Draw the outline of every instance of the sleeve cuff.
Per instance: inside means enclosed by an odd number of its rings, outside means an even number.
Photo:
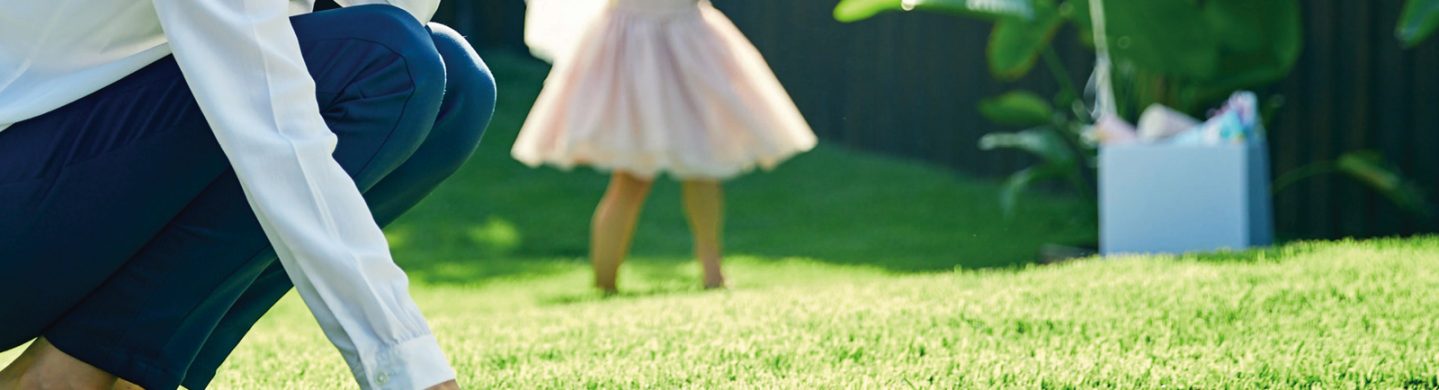
[[[357,381],[363,389],[405,390],[424,389],[456,378],[456,376],[433,335],[426,335],[377,351],[374,355],[365,357],[363,371],[358,370],[354,372]]]

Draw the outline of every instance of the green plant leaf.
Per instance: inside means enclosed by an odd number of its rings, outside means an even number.
[[[984,99],[979,105],[979,112],[989,120],[997,124],[1009,126],[1028,127],[1045,125],[1051,123],[1054,113],[1054,109],[1048,101],[1029,91],[1013,91],[997,97]]]
[[[1120,66],[1131,66],[1190,79],[1204,79],[1214,76],[1217,72],[1218,51],[1219,40],[1208,27],[1206,21],[1202,16],[1202,5],[1192,1],[1168,0],[1105,0],[1104,7],[1106,16],[1108,40],[1114,62]]]
[[[1109,43],[1122,105],[1139,110],[1153,103],[1162,103],[1190,113],[1211,105],[1237,90],[1257,88],[1283,78],[1293,69],[1302,49],[1302,15],[1298,0],[1105,0]],[[1065,9],[1081,32],[1090,33],[1093,24],[1087,11],[1091,0],[1068,0]]]
[[[838,4],[834,10],[834,18],[841,22],[849,23],[868,19],[880,13],[890,11],[903,10],[901,0],[843,0]]]
[[[1033,0],[1033,16],[1028,18],[1013,16],[1000,17],[995,23],[987,50],[987,56],[991,73],[998,79],[1009,81],[1021,78],[1031,71],[1045,49],[1049,48],[1056,33],[1064,20],[1053,0]]]
[[[1439,27],[1439,0],[1407,0],[1397,28],[1396,34],[1406,47],[1411,48],[1416,46],[1431,36]]]
[[[835,19],[842,22],[853,22],[868,19],[883,12],[916,10],[945,12],[991,20],[1001,17],[1016,17],[1026,19],[1032,18],[1034,13],[1031,2],[1035,0],[842,0],[833,11]]]
[[[1298,61],[1302,48],[1302,13],[1296,0],[1215,0],[1208,2],[1204,11],[1209,27],[1218,39],[1217,73],[1211,78],[1194,80],[1191,101],[1200,102],[1222,99],[1236,90],[1258,87],[1284,78]]]
[[[1049,128],[1034,128],[1018,132],[1000,133],[990,133],[980,138],[979,145],[982,150],[989,151],[1000,149],[1015,149],[1027,152],[1041,159],[1046,164],[1062,167],[1077,167],[1078,158],[1066,142],[1053,130]]]
[[[1092,18],[1091,20],[1089,0],[1066,0],[1060,6],[1060,11],[1062,16],[1071,21],[1077,30],[1079,40],[1086,48],[1094,49]]]
[[[1010,175],[1002,185],[999,200],[1002,211],[1006,217],[1014,217],[1021,196],[1033,184],[1041,181],[1062,178],[1066,175],[1062,168],[1048,164],[1041,164],[1015,172]]]
[[[1336,163],[1337,170],[1362,183],[1384,196],[1397,206],[1407,211],[1427,216],[1432,214],[1432,205],[1428,203],[1421,187],[1405,177],[1389,165],[1379,153],[1371,151],[1349,152],[1339,158]]]

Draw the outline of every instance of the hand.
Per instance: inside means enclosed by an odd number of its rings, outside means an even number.
[[[425,390],[460,390],[460,388],[455,380],[451,380],[431,387]]]

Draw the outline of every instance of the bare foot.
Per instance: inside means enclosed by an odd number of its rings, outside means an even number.
[[[707,277],[704,283],[704,288],[707,290],[719,290],[727,288],[726,282],[723,276],[719,276],[713,278]]]
[[[703,285],[705,289],[722,289],[726,288],[726,278],[720,265],[721,261],[718,255],[708,258],[702,258],[701,262],[703,279]]]

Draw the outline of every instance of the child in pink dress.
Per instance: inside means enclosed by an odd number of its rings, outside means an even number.
[[[592,219],[591,253],[597,288],[615,292],[617,268],[626,256],[638,215],[655,177],[664,172],[683,182],[683,201],[694,239],[695,253],[703,265],[705,287],[724,287],[720,244],[723,196],[720,182],[759,167],[770,170],[785,159],[815,147],[816,137],[756,49],[743,36],[738,29],[706,0],[612,0],[571,53],[562,53],[511,152],[516,159],[531,166],[547,164],[566,169],[582,164],[613,173],[611,182]]]

